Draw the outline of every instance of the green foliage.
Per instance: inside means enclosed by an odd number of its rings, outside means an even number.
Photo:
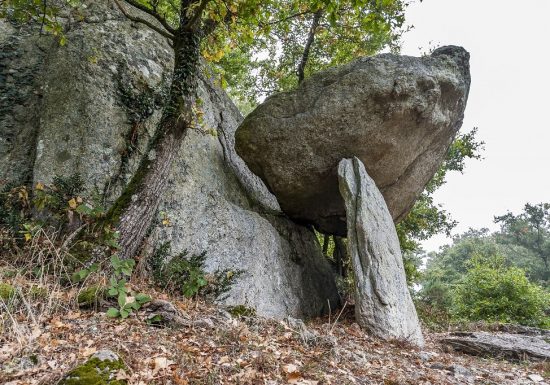
[[[458,318],[473,321],[482,321],[512,323],[533,326],[540,326],[550,328],[550,319],[545,316],[545,311],[550,308],[550,295],[546,293],[538,286],[529,282],[524,271],[518,268],[506,266],[503,256],[496,255],[489,258],[474,256],[468,264],[468,269],[464,277],[459,282],[453,294],[453,312]]]
[[[193,255],[188,259],[185,258],[188,253],[184,252],[171,259],[166,265],[164,270],[167,279],[170,285],[175,285],[179,286],[181,293],[186,297],[191,298],[197,295],[201,289],[208,284],[205,273],[203,270],[204,261],[206,256],[205,252],[198,255]]]
[[[15,294],[15,289],[12,285],[5,283],[1,283],[0,281],[0,301],[8,302]]]
[[[98,263],[94,263],[89,266],[85,268],[79,270],[73,273],[71,277],[71,281],[75,283],[82,282],[87,279],[89,275],[98,271],[100,267]]]
[[[55,176],[51,185],[47,186],[41,183],[37,183],[34,189],[30,190],[25,186],[6,185],[0,192],[0,226],[10,232],[14,238],[29,241],[41,228],[50,227],[57,231],[72,225],[77,221],[94,220],[102,215],[103,211],[100,205],[85,203],[80,195],[83,191],[84,182],[80,175],[76,173],[67,177]]]
[[[65,4],[74,6],[79,2],[75,0],[58,1],[58,2],[43,0],[3,0],[0,4],[0,18],[5,18],[13,22],[24,24],[35,20],[40,27],[40,33],[45,32],[57,37],[60,45],[66,45],[66,38],[63,29],[58,17],[59,9],[56,5],[61,5]]]
[[[77,298],[77,302],[79,307],[88,308],[93,308],[98,306],[100,301],[105,298],[106,294],[106,290],[104,287],[93,285],[85,288],[79,292]]]
[[[289,0],[273,1],[245,1],[236,5],[234,14],[236,23],[233,29],[218,29],[205,40],[204,56],[216,64],[215,68],[231,96],[244,105],[253,106],[266,96],[274,92],[287,90],[297,85],[299,68],[305,58],[304,71],[306,77],[324,68],[347,62],[360,56],[371,55],[387,47],[397,49],[400,37],[404,30],[404,12],[407,2],[399,0],[379,1],[360,0],[348,1],[325,0],[319,1]]]
[[[423,255],[421,251],[408,251],[403,253],[403,261],[406,277],[407,282],[410,288],[421,278],[420,268],[422,264],[422,255]]]
[[[118,308],[112,307],[108,309],[106,313],[109,317],[114,318],[119,317],[124,319],[131,315],[133,312],[138,310],[146,303],[151,301],[151,297],[142,293],[134,294],[128,286],[126,278],[131,276],[135,265],[135,261],[131,259],[121,260],[116,254],[111,257],[111,265],[113,270],[113,274],[109,280],[108,291],[108,296],[117,298]]]
[[[167,241],[157,249],[149,261],[155,283],[164,289],[176,293],[180,293],[188,298],[200,296],[211,299],[218,299],[229,290],[236,278],[242,274],[242,271],[220,270],[216,271],[212,274],[207,274],[204,269],[204,265],[206,256],[206,252],[188,257],[187,250],[173,257],[169,257],[170,249],[170,245]]]
[[[527,203],[522,213],[515,215],[509,212],[502,216],[495,217],[495,223],[501,224],[501,230],[496,236],[497,242],[505,246],[509,254],[512,254],[515,264],[526,268],[532,278],[546,284],[550,283],[550,204],[546,203],[542,203],[534,205]]]
[[[456,225],[456,221],[452,220],[447,212],[433,202],[432,194],[445,183],[445,179],[449,171],[456,171],[463,172],[466,159],[480,159],[484,143],[476,140],[477,128],[473,128],[470,132],[458,135],[451,145],[447,153],[445,160],[417,200],[409,213],[397,226],[397,230],[402,250],[405,252],[419,249],[419,241],[425,240],[437,234],[442,233],[449,235],[451,231]]]
[[[416,295],[417,308],[424,322],[432,327],[462,320],[477,320],[511,322],[543,325],[545,321],[531,313],[527,313],[523,318],[518,316],[512,317],[510,313],[517,314],[517,309],[522,307],[524,302],[530,300],[520,297],[524,295],[535,300],[540,296],[530,294],[542,292],[534,283],[530,283],[528,277],[533,275],[520,267],[518,256],[509,245],[503,245],[498,241],[502,233],[490,234],[487,229],[471,230],[453,238],[453,244],[442,247],[438,253],[430,253],[426,269],[420,280],[422,288]],[[544,265],[539,260],[538,271]],[[476,301],[474,305],[466,300]],[[505,281],[495,281],[496,277]],[[466,277],[470,278],[465,284]]]

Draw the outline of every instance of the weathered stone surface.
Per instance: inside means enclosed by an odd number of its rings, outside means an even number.
[[[435,50],[432,55],[419,58],[386,54],[360,59],[349,64],[315,74],[305,81],[295,90],[274,95],[248,115],[236,132],[236,149],[252,171],[262,178],[277,197],[283,211],[296,220],[314,224],[324,232],[345,235],[344,204],[339,194],[336,173],[338,162],[343,158],[355,156],[362,161],[384,196],[394,220],[398,221],[405,216],[419,194],[441,164],[448,147],[461,125],[470,85],[469,54],[461,47],[447,46]]]
[[[478,332],[455,332],[440,340],[445,344],[450,346],[455,350],[474,355],[495,357],[522,361],[527,359],[538,361],[550,360],[550,338],[546,338],[542,336],[519,334]]]
[[[344,200],[347,214],[348,244],[350,259],[355,278],[355,310],[357,323],[368,331],[381,338],[406,340],[414,344],[423,346],[423,339],[417,314],[408,289],[399,242],[394,224],[383,197],[372,178],[367,173],[364,166],[358,158],[343,159],[338,166],[338,173],[340,190]]]
[[[51,182],[56,174],[67,176],[77,172],[83,176],[88,194],[111,204],[133,175],[158,122],[165,84],[171,75],[172,52],[166,41],[145,27],[126,20],[109,0],[89,1],[74,19],[67,34],[67,45],[60,48],[52,37],[38,37],[30,25],[18,31],[0,19],[0,29],[9,35],[0,34],[0,74],[14,70],[29,83],[25,95],[40,94],[36,102],[25,103],[25,97],[2,99],[1,111],[19,111],[16,119],[13,112],[0,118],[0,177],[20,183]],[[158,222],[154,227],[148,243],[152,250],[162,242],[170,241],[173,255],[186,249],[191,253],[207,252],[206,266],[209,270],[228,269],[244,271],[223,301],[230,305],[243,305],[256,309],[257,314],[282,318],[286,316],[302,317],[320,314],[338,301],[337,292],[330,266],[322,256],[312,230],[296,224],[282,216],[275,198],[234,152],[234,131],[243,118],[226,94],[204,77],[200,85],[204,121],[203,130],[214,134],[208,134],[194,130],[189,134],[169,175],[169,186],[162,200]],[[43,55],[41,48],[47,53],[47,59],[36,63],[12,58]],[[15,91],[20,79],[9,83],[0,83],[0,97],[4,97],[5,89]],[[10,55],[4,55],[4,42],[11,42]],[[5,133],[19,135],[17,141],[5,139]],[[170,225],[161,225],[161,217],[169,219]],[[88,17],[90,8],[96,17]]]

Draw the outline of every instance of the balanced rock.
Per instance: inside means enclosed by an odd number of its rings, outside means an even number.
[[[358,158],[342,160],[338,167],[339,188],[344,199],[347,213],[348,245],[350,260],[355,279],[355,309],[356,319],[359,325],[380,338],[404,340],[421,347],[424,343],[417,314],[407,286],[400,246],[395,226],[383,197],[372,178],[367,173],[364,166]]]
[[[278,199],[283,211],[296,221],[315,224],[322,232],[343,235],[346,231],[344,203],[338,191],[337,166],[341,159],[356,156],[365,164],[368,172],[382,192],[394,221],[398,221],[406,215],[420,193],[439,167],[453,138],[461,126],[470,86],[469,55],[462,47],[446,46],[435,50],[430,56],[414,57],[385,54],[360,59],[346,65],[321,72],[312,76],[293,91],[275,94],[248,115],[236,132],[236,150],[254,173],[261,177]]]

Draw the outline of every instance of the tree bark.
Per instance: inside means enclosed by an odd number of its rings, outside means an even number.
[[[330,239],[330,235],[325,235],[327,234],[323,235],[323,239],[322,252],[324,256],[328,256],[328,248]]]
[[[180,18],[180,27],[174,35],[174,70],[171,84],[169,100],[163,111],[161,120],[147,152],[141,162],[137,171],[123,193],[115,203],[108,214],[108,218],[111,222],[116,224],[119,234],[118,243],[120,247],[119,254],[121,258],[131,258],[137,253],[155,216],[160,200],[165,189],[171,168],[189,128],[193,123],[193,105],[195,105],[200,67],[200,29],[186,28],[187,22],[186,7],[182,6]]]
[[[344,261],[348,260],[347,250],[344,243],[342,237],[334,236],[333,238],[335,243],[334,256],[337,272],[341,276],[345,278],[347,276],[344,267]]]

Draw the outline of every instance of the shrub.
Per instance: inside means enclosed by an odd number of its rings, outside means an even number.
[[[0,300],[7,302],[15,295],[15,289],[12,285],[5,283],[1,283],[0,281]]]
[[[515,267],[509,267],[505,265],[503,256],[484,257],[474,256],[469,263],[467,272],[454,291],[452,309],[454,315],[459,318],[471,321],[481,321],[515,323],[532,326],[550,327],[550,319],[544,315],[550,305],[550,296],[540,287],[530,282],[522,269]]]
[[[199,295],[204,298],[212,300],[218,299],[229,290],[231,286],[242,271],[218,270],[211,274],[207,273],[204,268],[206,256],[206,252],[196,255],[188,256],[188,252],[184,251],[176,256],[170,257],[170,243],[166,242],[157,249],[149,261],[149,265],[152,270],[152,275],[156,284],[166,290],[183,294],[187,298],[195,297]]]

